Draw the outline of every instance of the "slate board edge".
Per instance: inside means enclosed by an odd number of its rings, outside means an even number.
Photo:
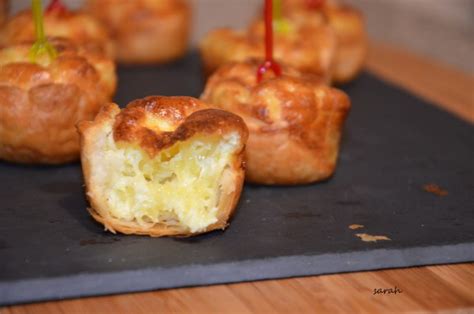
[[[457,112],[453,110],[442,105],[440,101],[435,100],[423,95],[417,91],[413,90],[387,78],[384,76],[376,72],[371,70],[365,69],[361,74],[377,80],[385,85],[391,89],[395,90],[400,93],[403,93],[416,100],[419,104],[437,112],[446,115],[451,119],[455,120],[459,123],[468,126],[474,126],[474,123],[469,120],[468,118]],[[345,89],[355,82],[349,82],[344,85],[334,86],[334,87],[346,92]],[[355,110],[353,106],[350,110]]]
[[[209,265],[194,265],[187,267],[165,268],[154,268],[142,270],[125,271],[118,273],[81,274],[50,279],[35,279],[12,282],[0,282],[0,305],[5,305],[82,297],[139,292],[163,289],[262,280],[359,271],[441,264],[448,264],[474,261],[474,243],[462,243],[455,245],[416,247],[405,249],[381,249],[344,253],[334,253],[311,256],[292,256]]]

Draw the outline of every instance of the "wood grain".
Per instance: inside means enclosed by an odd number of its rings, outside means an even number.
[[[207,287],[175,289],[133,294],[41,303],[5,308],[1,313],[8,314],[33,313],[87,313],[91,312],[106,313],[161,313],[180,312],[205,313],[302,313],[307,312],[330,313],[355,313],[359,312],[370,313],[420,311],[439,311],[456,310],[457,313],[468,312],[472,313],[474,304],[474,264],[448,265],[342,274],[280,280],[273,280]],[[373,295],[375,288],[395,288],[396,286],[402,293]]]
[[[3,308],[0,312],[5,314],[36,313],[176,313],[184,312],[203,313],[352,313],[437,312],[474,313],[474,263],[463,264],[435,266],[329,275],[203,287],[175,289],[115,296],[98,297],[15,306]],[[394,47],[373,42],[367,68],[381,77],[405,88],[447,110],[469,121],[474,122],[474,78],[468,75]],[[397,287],[402,293],[373,295],[374,289],[388,289]]]

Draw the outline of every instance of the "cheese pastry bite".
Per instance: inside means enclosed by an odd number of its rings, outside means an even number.
[[[122,63],[142,64],[167,62],[179,58],[186,53],[190,30],[191,10],[187,0],[87,0],[86,9],[103,23],[107,28],[111,36],[116,60]]]
[[[284,16],[291,20],[301,20],[318,21],[323,20],[325,24],[333,29],[337,38],[337,48],[335,56],[335,65],[332,80],[337,83],[344,83],[349,81],[356,77],[363,68],[368,52],[368,41],[364,18],[362,14],[356,9],[348,5],[342,4],[338,1],[330,1],[288,0],[282,0]],[[320,5],[312,7],[310,6],[311,2],[320,3]]]
[[[53,38],[49,41],[59,54],[54,60],[46,54],[37,57],[36,62],[31,61],[30,50],[32,43],[19,44],[0,49],[0,159],[23,163],[36,163],[55,164],[68,162],[79,159],[79,138],[75,125],[79,120],[93,119],[103,104],[110,101],[115,90],[116,81],[115,68],[113,61],[101,54],[92,52],[77,46],[66,40]]]
[[[91,206],[89,210],[94,219],[103,224],[108,231],[153,236],[189,236],[214,230],[226,228],[240,196],[244,177],[243,154],[248,135],[247,127],[241,118],[231,113],[217,109],[210,109],[205,103],[190,97],[173,97],[151,96],[133,101],[124,109],[120,110],[116,104],[110,104],[104,107],[93,122],[83,122],[79,124],[81,139],[81,157],[88,198]]]
[[[336,36],[331,28],[323,24],[319,20],[301,19],[286,20],[285,29],[280,31],[274,30],[274,59],[279,63],[291,66],[301,71],[314,73],[321,76],[327,81],[331,79],[336,49]],[[219,29],[209,32],[201,42],[199,47],[205,72],[208,76],[220,66],[227,63],[245,61],[249,59],[264,59],[265,45],[263,20],[251,24],[247,31],[237,31],[229,29]]]
[[[92,51],[105,53],[111,56],[112,48],[107,31],[95,18],[90,15],[83,12],[66,10],[56,9],[44,12],[44,26],[46,35],[50,37],[60,37],[65,38],[84,48]],[[0,31],[0,46],[8,46],[36,40],[35,31],[34,18],[30,9],[20,12],[8,19],[6,23]]]
[[[255,61],[248,61],[243,63],[233,63],[222,66],[209,79],[201,99],[222,109],[230,111],[242,117],[248,126],[250,134],[246,150],[246,179],[251,182],[267,184],[303,184],[323,180],[331,176],[335,170],[343,125],[350,107],[350,100],[344,92],[321,84],[320,79],[310,74],[304,74],[283,66],[283,74],[278,77],[267,78],[258,84],[256,74],[259,63]]]

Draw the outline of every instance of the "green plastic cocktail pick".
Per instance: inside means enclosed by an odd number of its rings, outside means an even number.
[[[291,31],[291,27],[288,21],[283,17],[282,10],[282,1],[280,0],[273,0],[273,16],[275,31],[282,34],[287,34]]]
[[[51,60],[57,57],[57,52],[55,48],[49,43],[45,35],[44,28],[44,22],[42,4],[41,0],[32,0],[32,9],[34,21],[35,26],[36,40],[30,50],[29,55],[31,61],[36,62],[38,58],[42,55],[46,53]]]

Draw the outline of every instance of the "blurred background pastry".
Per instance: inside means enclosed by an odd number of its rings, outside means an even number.
[[[335,170],[343,126],[350,107],[349,97],[341,91],[322,85],[319,77],[309,74],[305,74],[288,67],[283,67],[283,75],[275,77],[269,76],[258,82],[256,74],[259,64],[256,60],[247,62],[232,63],[222,66],[209,78],[201,99],[219,108],[230,111],[242,117],[248,126],[250,134],[246,149],[246,179],[251,182],[267,184],[302,184],[323,180],[331,176]]]
[[[32,42],[8,46],[0,49],[0,159],[23,163],[35,163],[56,164],[77,160],[79,156],[79,138],[75,125],[79,120],[93,119],[103,104],[111,100],[115,90],[116,79],[114,62],[103,54],[90,51],[67,40],[52,38],[49,42],[58,55],[53,57],[46,53],[33,57],[31,53]]]
[[[75,10],[71,10],[60,2],[55,6],[54,0],[49,3],[54,5],[44,11],[44,27],[47,36],[68,38],[70,40],[84,48],[109,54],[112,53],[110,40],[106,29],[92,16],[84,12]],[[4,26],[0,29],[0,47],[32,41],[35,39],[35,29],[33,16],[30,8],[28,7],[9,18]]]
[[[274,37],[274,57],[277,62],[289,65],[301,71],[314,73],[320,76],[326,81],[330,80],[335,59],[337,41],[333,30],[317,20],[296,18],[286,20],[285,29],[275,28]],[[247,30],[238,31],[229,29],[219,29],[212,31],[204,37],[199,46],[205,72],[209,75],[220,66],[226,63],[236,61],[244,61],[248,59],[263,59],[265,50],[264,45],[264,23],[262,19],[250,25]]]
[[[0,28],[6,20],[8,15],[9,8],[9,4],[8,0],[0,0]]]
[[[118,62],[139,64],[168,62],[184,55],[187,51],[191,22],[191,10],[187,0],[86,0],[86,9],[103,23],[111,35],[115,57]]]
[[[91,215],[109,231],[130,234],[140,234],[154,236],[188,236],[226,227],[239,199],[244,179],[243,152],[249,131],[241,118],[231,113],[216,109],[211,109],[205,103],[190,97],[171,97],[151,96],[133,101],[124,109],[120,110],[116,104],[110,104],[104,107],[94,121],[80,123],[79,128],[82,140],[81,157]]]
[[[335,58],[335,64],[332,77],[332,80],[337,83],[344,83],[349,81],[355,77],[362,69],[368,52],[368,47],[367,34],[364,19],[361,13],[355,8],[337,1],[319,0],[282,0],[284,17],[289,19],[317,21],[327,25],[334,30],[337,40],[337,46]]]
[[[326,78],[327,82],[342,83],[350,81],[362,70],[368,49],[368,45],[364,22],[362,15],[352,7],[339,4],[333,1],[311,0],[281,0],[281,15],[280,20],[275,20],[275,59],[280,63],[285,63],[301,71],[314,73]],[[212,73],[218,66],[230,61],[243,61],[249,58],[263,58],[263,46],[264,24],[263,19],[259,19],[251,24],[247,31],[238,32],[227,29],[220,29],[210,32],[202,41],[200,48],[206,73]]]
[[[363,12],[369,37],[375,43],[382,41],[388,44],[418,53],[465,71],[474,72],[474,65],[472,61],[474,19],[472,17],[474,2],[470,0],[462,0],[456,1],[454,6],[451,1],[437,0],[403,0],[391,1],[369,0],[342,0],[343,3],[354,7]],[[189,0],[193,14],[190,44],[195,45],[210,31],[217,28],[228,27],[236,29],[241,29],[247,26],[255,19],[255,13],[262,9],[263,0],[258,0]],[[11,12],[14,13],[29,6],[30,0],[16,0],[10,2]],[[62,0],[68,7],[76,9],[81,7],[86,0]],[[446,45],[439,45],[440,41]]]

